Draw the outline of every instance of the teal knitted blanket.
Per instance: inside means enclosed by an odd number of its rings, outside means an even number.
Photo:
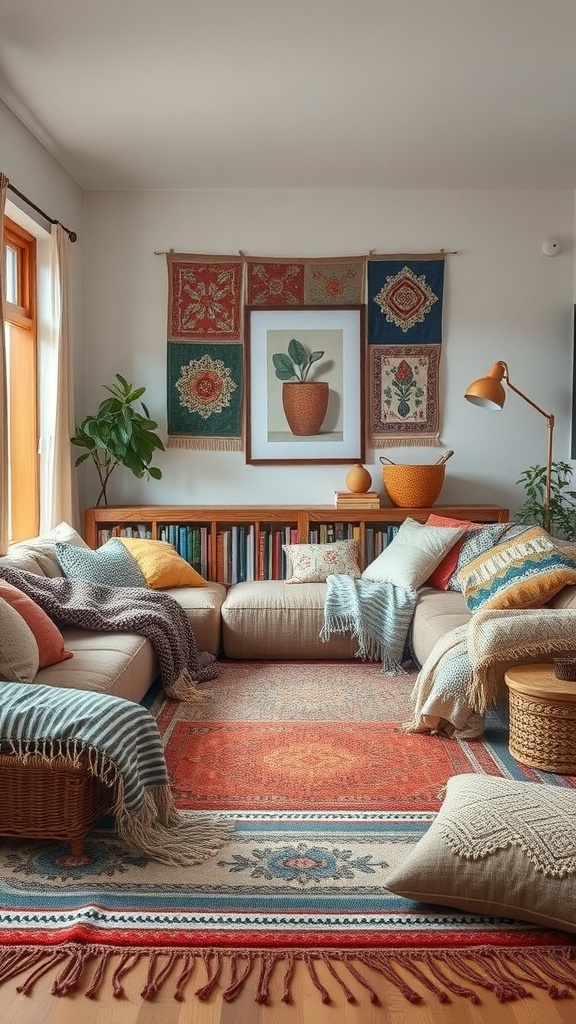
[[[324,611],[324,621],[320,636],[320,640],[327,641],[334,634],[350,633],[357,643],[358,649],[356,656],[364,660],[381,660],[383,671],[393,674],[404,674],[402,663],[408,634],[418,593],[391,584],[362,579],[355,579],[346,575],[335,574],[327,577],[327,588]]]

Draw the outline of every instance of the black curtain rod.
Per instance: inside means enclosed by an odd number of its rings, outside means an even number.
[[[77,233],[64,226],[61,222],[49,216],[40,208],[13,185],[9,182],[8,189],[16,195],[39,214],[47,221],[52,224],[59,224],[68,235],[71,242],[75,242],[77,239]]]

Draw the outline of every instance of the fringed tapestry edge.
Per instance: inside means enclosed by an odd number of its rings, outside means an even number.
[[[429,436],[415,436],[405,437],[391,436],[387,438],[380,435],[373,435],[368,437],[368,446],[375,449],[381,448],[402,447],[444,447],[439,435]]]
[[[244,451],[243,439],[239,438],[206,438],[198,436],[184,437],[186,436],[172,436],[167,439],[165,443],[167,448],[178,449],[187,449],[203,451]]]

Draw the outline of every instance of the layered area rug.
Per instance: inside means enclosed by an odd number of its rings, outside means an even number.
[[[555,997],[576,995],[576,937],[526,924],[412,902],[388,893],[385,878],[404,860],[430,826],[440,806],[446,781],[453,775],[472,772],[575,788],[576,778],[556,776],[522,767],[508,754],[505,712],[491,714],[485,738],[468,743],[404,732],[415,675],[387,676],[371,663],[223,663],[220,677],[205,685],[209,700],[184,705],[154,694],[150,705],[161,730],[177,806],[193,817],[208,810],[234,824],[233,839],[213,858],[194,868],[168,867],[127,851],[106,821],[88,837],[84,857],[78,860],[60,842],[0,840],[0,983],[17,977],[19,991],[31,992],[45,973],[58,969],[53,991],[60,996],[77,989],[91,997],[99,995],[110,961],[114,966],[113,993],[120,998],[131,968],[145,957],[149,974],[141,997],[152,1000],[160,990],[171,990],[176,999],[208,999],[216,989],[230,1002],[248,986],[258,1002],[291,1001],[291,981],[297,962],[307,968],[323,1002],[379,1001],[379,981],[394,984],[410,1001],[467,999],[478,1003],[485,989],[504,999],[527,997],[537,987]]]

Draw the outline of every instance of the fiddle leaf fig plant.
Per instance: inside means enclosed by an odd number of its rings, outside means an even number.
[[[156,432],[158,423],[151,419],[146,405],[140,400],[141,411],[134,406],[145,392],[146,387],[136,387],[119,374],[115,374],[117,383],[103,386],[112,395],[101,403],[95,415],[87,415],[76,427],[70,443],[86,451],[75,460],[76,468],[90,458],[96,467],[100,483],[100,491],[96,505],[102,502],[107,505],[107,487],[111,474],[118,465],[126,466],[136,477],[160,479],[162,475],[161,470],[150,464],[156,452],[165,450],[163,442]]]
[[[303,344],[293,337],[288,344],[288,353],[276,353],[272,357],[276,375],[281,381],[287,381],[293,378],[301,382],[306,382],[313,364],[319,361],[324,355],[324,351],[314,351],[309,354]]]
[[[572,476],[572,468],[567,462],[553,462],[551,467],[550,490],[550,506],[546,506],[546,467],[539,465],[531,466],[524,471],[516,482],[524,487],[526,498],[523,504],[516,513],[515,518],[518,523],[541,526],[549,532],[570,540],[576,540],[576,491],[569,489]]]

